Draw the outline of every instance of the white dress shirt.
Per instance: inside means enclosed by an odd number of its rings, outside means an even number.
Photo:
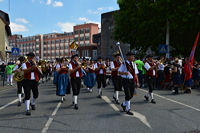
[[[118,72],[128,72],[127,69],[126,65],[124,64],[122,64],[118,70]],[[130,62],[128,60],[126,61],[130,66],[130,63],[133,63],[132,64],[134,71],[135,69],[135,74],[138,74],[139,72],[135,63],[132,62]],[[133,79],[134,79],[134,78],[130,72],[129,73],[128,75],[121,75],[122,78]]]
[[[69,63],[69,70],[72,70],[73,68],[71,63]],[[79,72],[77,69],[76,73],[76,77],[80,77]],[[74,63],[75,63],[75,62],[74,61]]]
[[[94,69],[98,68],[98,64],[102,64],[99,62],[97,62],[96,64],[95,62]],[[100,69],[99,72],[99,74],[103,74],[103,69]]]
[[[31,72],[31,80],[35,80],[36,79],[35,76],[34,72]],[[23,63],[22,66],[22,70],[27,69],[26,63]],[[30,63],[29,60],[28,63]]]

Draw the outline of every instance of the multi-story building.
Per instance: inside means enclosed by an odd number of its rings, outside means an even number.
[[[11,51],[10,46],[9,48],[9,44],[8,37],[11,36],[10,24],[9,15],[6,13],[0,10],[0,57],[1,61],[6,61],[7,59],[8,52],[9,54]]]
[[[97,37],[100,35],[96,34],[98,35],[94,35],[94,37],[96,36],[97,38],[96,40],[98,40],[98,38],[101,40],[99,43],[98,41],[95,43],[99,44],[97,51],[98,51],[98,55],[100,55],[105,58],[109,58],[112,59],[113,57],[113,53],[119,50],[117,45],[115,44],[119,41],[115,40],[114,41],[113,33],[115,29],[114,21],[114,17],[113,15],[115,11],[111,11],[113,12],[109,12],[101,14],[101,37]],[[130,45],[128,44],[122,44],[122,43],[120,44],[122,51],[123,55],[124,54],[128,52],[130,48]],[[94,39],[93,41],[95,41]]]
[[[71,55],[69,47],[70,44],[75,40],[79,47],[77,51],[78,55],[82,57],[88,56],[89,57],[96,59],[97,53],[96,43],[92,43],[92,35],[98,33],[98,24],[88,23],[80,25],[77,25],[73,27],[74,31],[73,32],[65,33],[58,33],[42,34],[29,37],[21,37],[18,35],[12,35],[14,36],[10,38],[10,44],[14,47],[19,47],[20,49],[20,55],[23,56],[27,54],[29,52],[33,52],[36,54],[37,58],[48,60],[53,60],[56,58],[66,57],[70,57]],[[10,56],[11,60],[16,60],[15,56]],[[15,43],[13,45],[13,42],[17,42]]]

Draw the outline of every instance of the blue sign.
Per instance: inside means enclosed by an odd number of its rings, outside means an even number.
[[[20,55],[20,49],[18,48],[12,48],[11,53],[13,55]]]
[[[159,45],[159,53],[167,53],[168,51],[168,45]]]

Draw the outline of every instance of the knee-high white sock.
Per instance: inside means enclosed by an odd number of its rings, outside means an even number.
[[[26,111],[29,110],[30,102],[30,100],[25,100],[25,103]]]
[[[115,91],[115,94],[116,100],[119,100],[119,91]]]
[[[22,102],[21,101],[21,94],[18,94],[18,101]]]
[[[98,90],[98,94],[100,95],[102,90],[101,89],[100,87]]]
[[[64,98],[65,97],[61,96],[61,100],[64,100]]]
[[[32,98],[31,105],[35,105],[35,103],[36,99],[34,98]]]
[[[127,103],[126,106],[126,111],[129,111],[130,109],[130,100],[125,102]]]
[[[152,100],[154,99],[153,94],[154,93],[150,93],[150,96]]]
[[[24,88],[22,86],[22,93],[24,93]]]
[[[74,96],[74,104],[77,104],[77,96]]]

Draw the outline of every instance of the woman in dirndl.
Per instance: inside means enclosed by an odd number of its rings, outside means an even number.
[[[172,77],[174,88],[174,93],[171,94],[178,95],[179,94],[178,87],[178,86],[182,84],[181,73],[180,72],[181,66],[177,63],[179,63],[178,60],[175,60],[175,63],[173,68],[172,71],[173,79]]]
[[[60,65],[61,63],[59,58],[56,58],[56,63],[54,65],[53,69],[54,73],[53,71],[54,80],[53,78],[53,84],[55,84],[56,86],[57,82],[58,72],[56,70],[57,65]]]
[[[64,57],[62,58],[61,59],[61,63],[56,66],[56,70],[58,74],[57,78],[56,91],[56,95],[61,96],[61,102],[62,104],[65,99],[65,95],[67,94],[70,94],[70,86],[68,72],[68,66],[67,62],[66,62]]]
[[[94,61],[91,60],[91,61],[88,60],[86,68],[84,70],[86,71],[86,75],[84,77],[84,83],[86,87],[87,85],[87,90],[91,92],[92,92],[92,89],[96,83],[96,77],[94,67]]]

